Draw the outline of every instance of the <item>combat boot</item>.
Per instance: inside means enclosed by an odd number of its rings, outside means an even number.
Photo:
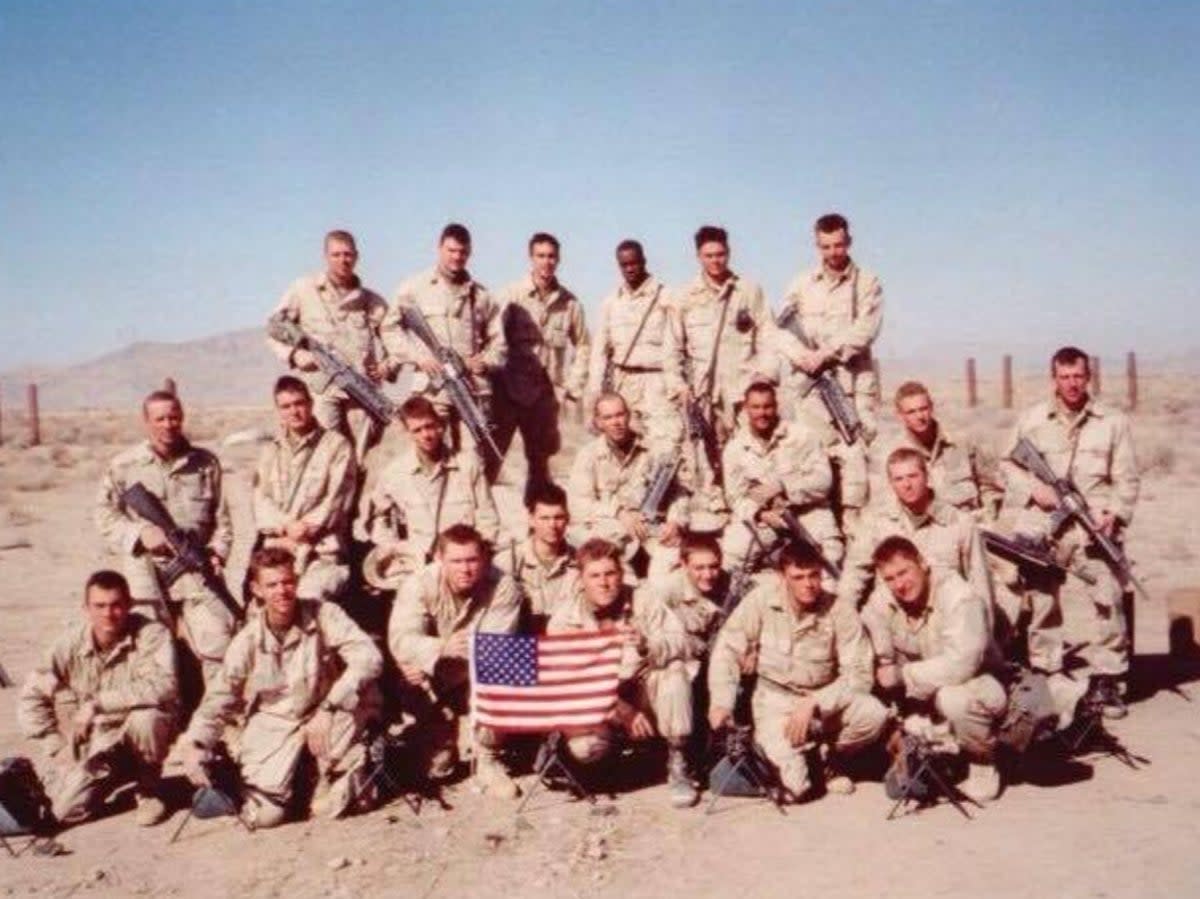
[[[497,798],[506,799],[514,799],[520,795],[520,790],[517,784],[509,775],[504,766],[491,750],[480,747],[476,759],[475,780],[478,786],[487,794]]]
[[[1001,778],[995,763],[990,761],[981,763],[972,761],[969,765],[969,771],[966,780],[961,784],[960,789],[963,794],[978,803],[992,801],[999,796],[1001,789]]]
[[[694,805],[699,799],[699,794],[689,774],[687,762],[682,747],[670,746],[667,765],[667,780],[671,804],[674,808],[688,808]]]
[[[167,810],[165,804],[157,795],[139,792],[136,797],[136,804],[135,821],[138,826],[145,827],[155,826],[165,820],[167,816]]]

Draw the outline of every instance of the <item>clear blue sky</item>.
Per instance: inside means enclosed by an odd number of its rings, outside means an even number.
[[[622,236],[644,240],[655,272],[676,283],[694,272],[690,235],[705,221],[731,230],[735,269],[761,281],[776,303],[792,273],[810,264],[809,225],[818,213],[837,208],[853,221],[857,258],[885,279],[887,352],[899,354],[947,341],[1033,349],[1070,340],[1102,352],[1195,348],[1200,270],[1200,113],[1200,7],[1193,3],[1064,3],[660,4],[79,3],[8,0],[0,11],[0,366],[88,358],[135,340],[183,339],[259,324],[291,278],[319,267],[320,235],[333,226],[359,234],[364,278],[388,296],[402,277],[430,264],[437,232],[447,220],[463,220],[475,233],[475,276],[495,287],[523,274],[525,238],[536,229],[552,230],[564,240],[563,280],[594,306],[617,280],[611,250]]]

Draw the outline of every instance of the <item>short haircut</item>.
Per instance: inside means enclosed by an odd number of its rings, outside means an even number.
[[[442,554],[449,545],[463,546],[474,545],[483,553],[487,553],[487,543],[479,532],[472,526],[461,523],[457,523],[447,528],[440,533],[437,540],[437,553]]]
[[[620,393],[613,391],[607,391],[600,394],[594,401],[592,410],[594,418],[597,414],[601,403],[615,400],[620,402],[623,408],[628,412],[629,408],[628,403]]]
[[[346,230],[336,229],[326,233],[323,242],[323,248],[326,250],[331,242],[338,242],[348,244],[357,253],[356,241],[352,233]]]
[[[704,552],[712,554],[720,561],[723,556],[719,541],[714,535],[707,533],[700,534],[688,532],[682,538],[679,550],[679,556],[685,563],[694,554]]]
[[[848,221],[845,217],[838,213],[831,212],[823,215],[818,218],[814,225],[814,232],[818,234],[831,234],[841,230],[849,234],[849,225]]]
[[[820,550],[815,546],[804,541],[792,540],[783,547],[779,554],[777,561],[777,569],[782,572],[789,567],[797,567],[805,569],[823,568],[823,560]]]
[[[102,569],[94,572],[86,579],[84,590],[84,599],[86,604],[88,595],[93,588],[99,589],[111,592],[120,592],[127,601],[131,599],[130,589],[126,578],[119,572],[109,569]]]
[[[589,563],[607,559],[611,560],[621,569],[622,563],[622,554],[620,549],[616,544],[601,538],[591,538],[583,543],[576,551],[576,562],[580,571]]]
[[[643,247],[639,241],[632,239],[624,239],[616,246],[615,254],[619,256],[622,253],[628,251],[635,251],[641,260],[645,262],[645,255]]]
[[[706,243],[714,242],[719,243],[728,249],[728,235],[725,229],[717,226],[709,225],[703,225],[695,232],[694,239],[695,247],[697,251]]]
[[[399,410],[401,421],[406,422],[413,420],[422,420],[433,419],[440,420],[440,416],[431,400],[424,396],[414,394],[404,401]]]
[[[872,566],[877,568],[897,557],[902,557],[920,564],[924,564],[924,558],[915,544],[907,538],[899,535],[893,535],[884,539],[874,550],[872,554]]]
[[[257,582],[259,573],[265,569],[280,568],[286,568],[294,572],[295,568],[295,555],[289,550],[282,547],[266,547],[253,552],[249,562],[247,575],[250,580]]]
[[[160,402],[169,402],[177,406],[182,410],[182,404],[177,395],[167,390],[157,389],[146,395],[143,401],[142,406],[143,417],[147,417],[149,408],[152,404]]]
[[[896,390],[894,398],[894,402],[897,408],[903,400],[918,396],[924,396],[932,400],[931,394],[926,386],[920,382],[911,380],[902,383]]]
[[[471,236],[469,231],[464,225],[457,223],[448,223],[442,230],[439,240],[439,244],[443,243],[450,240],[469,246],[471,243]]]
[[[525,506],[531,514],[538,505],[561,507],[565,509],[569,506],[566,492],[557,484],[546,482],[537,484],[528,491],[525,501]]]
[[[276,380],[273,390],[273,396],[278,396],[283,393],[289,393],[298,394],[311,401],[311,394],[305,382],[293,375],[283,375]]]
[[[1073,366],[1081,360],[1084,364],[1085,370],[1090,376],[1090,357],[1081,349],[1074,346],[1064,346],[1053,354],[1051,362],[1051,374],[1060,366]]]
[[[748,398],[752,393],[769,394],[774,398],[777,398],[777,390],[775,385],[770,381],[763,378],[755,378],[750,381],[743,394],[743,399]]]
[[[532,235],[528,242],[528,252],[532,255],[533,248],[539,244],[549,244],[553,246],[556,253],[561,253],[561,248],[559,240],[552,234],[545,232],[537,232]]]
[[[903,463],[914,462],[918,463],[922,471],[927,471],[927,464],[926,457],[918,450],[912,447],[905,446],[894,449],[888,456],[886,462],[886,470],[890,471],[893,466]]]

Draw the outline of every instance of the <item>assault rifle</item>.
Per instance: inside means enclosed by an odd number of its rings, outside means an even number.
[[[1016,564],[1020,568],[1031,569],[1042,574],[1072,574],[1090,584],[1095,584],[1096,578],[1087,572],[1066,567],[1058,563],[1045,540],[1039,540],[1018,533],[1010,537],[988,530],[981,530],[981,536],[985,549],[997,557]]]
[[[1076,522],[1082,527],[1096,547],[1117,572],[1119,579],[1123,585],[1132,585],[1144,598],[1149,599],[1148,593],[1133,573],[1131,563],[1119,545],[1100,529],[1085,498],[1069,477],[1059,477],[1036,447],[1026,438],[1021,438],[1010,455],[1012,461],[1052,488],[1057,496],[1059,505],[1050,518],[1050,535],[1056,535],[1071,522]]]
[[[721,474],[721,446],[710,415],[706,414],[701,400],[694,396],[685,404],[684,413],[687,439],[691,442],[701,441],[706,457],[719,483]],[[684,378],[687,385],[691,383],[691,366],[689,360],[684,363]]]
[[[847,445],[852,445],[863,432],[863,425],[851,400],[833,373],[825,367],[813,375],[804,375],[802,394],[806,395],[815,388],[841,437]],[[792,333],[807,349],[813,349],[815,345],[804,332],[796,307],[788,304],[780,313],[777,319],[777,326]]]
[[[405,306],[400,308],[400,319],[402,327],[411,332],[423,343],[441,368],[443,374],[433,388],[445,390],[462,423],[470,432],[477,446],[491,453],[497,465],[503,462],[503,455],[492,437],[491,426],[477,401],[471,386],[473,378],[460,354],[440,341],[420,309],[414,306]]]
[[[213,567],[208,549],[193,532],[179,528],[161,499],[149,491],[141,482],[136,482],[122,492],[121,502],[140,518],[162,531],[174,556],[163,575],[168,584],[172,583],[185,573],[191,573],[199,576],[206,588],[215,595],[230,612],[238,624],[244,620],[245,609],[234,597],[223,579]]]
[[[372,380],[355,369],[338,355],[336,351],[306,334],[297,323],[276,314],[268,321],[268,332],[271,337],[297,349],[304,349],[312,354],[321,370],[359,406],[381,425],[386,425],[396,417],[398,410],[394,403],[388,399]]]
[[[9,688],[15,686],[15,682],[8,673],[1,663],[0,666],[0,688]]]
[[[820,557],[822,566],[835,581],[841,577],[841,570],[839,566],[827,559],[820,544],[800,522],[794,511],[786,507],[780,510],[780,515],[786,525],[788,534],[792,539],[809,546],[817,552]]]
[[[675,477],[682,461],[680,454],[676,453],[671,457],[662,459],[656,464],[643,500],[638,511],[650,529],[656,529],[662,524],[665,512],[664,505],[668,494],[675,481]]]

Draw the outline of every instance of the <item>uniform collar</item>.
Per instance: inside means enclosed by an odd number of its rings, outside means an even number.
[[[932,446],[927,448],[919,439],[908,430],[904,429],[904,444],[920,452],[928,459],[934,459],[939,457],[948,449],[957,446],[958,442],[944,427],[940,421],[934,421],[935,437]]]
[[[639,299],[653,296],[659,289],[659,283],[653,275],[648,274],[646,278],[639,286],[636,290],[630,290],[623,278],[618,287],[617,292],[620,297],[630,299]]]
[[[404,470],[413,474],[422,474],[424,470],[419,454],[415,446],[411,445],[405,450],[404,463]],[[445,472],[458,468],[457,454],[447,449],[443,451],[443,455],[434,471],[435,476],[439,476]]]
[[[532,537],[528,537],[517,545],[517,553],[521,560],[528,566],[545,570],[552,576],[556,576],[571,568],[575,567],[574,556],[574,548],[569,543],[565,543],[563,552],[553,558],[548,565],[538,556],[534,548]]]
[[[318,424],[307,433],[303,435],[297,440],[292,439],[285,429],[282,429],[276,440],[279,445],[295,452],[316,445],[325,433],[325,429]]]
[[[827,282],[835,287],[846,281],[851,279],[857,272],[857,266],[851,258],[845,269],[840,272],[833,272],[829,270],[822,264],[815,269],[813,275],[813,280]]]
[[[162,459],[153,449],[148,439],[143,441],[140,446],[144,462],[152,462],[165,467],[170,471],[174,472],[186,466],[194,453],[194,448],[186,437],[182,437],[182,450],[169,460]]]

